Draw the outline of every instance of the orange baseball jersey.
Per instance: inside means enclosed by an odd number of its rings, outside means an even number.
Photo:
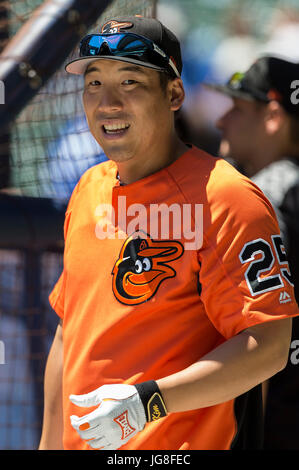
[[[81,416],[93,410],[78,408],[69,401],[69,394],[85,394],[105,384],[120,383],[132,384],[167,376],[188,367],[220,344],[250,326],[298,314],[286,257],[274,211],[266,198],[255,185],[226,162],[193,147],[171,165],[141,180],[122,187],[117,179],[117,169],[114,162],[108,161],[91,168],[82,176],[71,197],[65,217],[65,239],[64,270],[50,296],[50,304],[63,320],[64,364],[63,386],[64,440],[65,449],[89,449],[70,424],[70,416],[74,414]],[[187,412],[174,413],[146,425],[145,429],[120,449],[176,450],[181,449],[230,449],[239,432],[240,408],[238,398],[219,405]]]

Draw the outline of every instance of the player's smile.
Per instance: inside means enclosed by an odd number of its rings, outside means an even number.
[[[102,130],[103,138],[108,140],[119,139],[127,135],[130,125],[128,122],[123,122],[111,120],[106,122],[101,126]]]

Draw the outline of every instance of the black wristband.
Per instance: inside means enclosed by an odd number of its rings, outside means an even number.
[[[154,380],[143,382],[135,385],[140,396],[142,404],[143,404],[146,416],[148,422],[157,420],[167,415],[167,411],[159,388],[157,384]]]

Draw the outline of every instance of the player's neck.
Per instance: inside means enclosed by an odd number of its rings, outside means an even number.
[[[122,185],[129,184],[144,178],[159,171],[172,163],[188,150],[188,147],[183,142],[176,138],[170,147],[161,152],[159,156],[153,152],[152,156],[148,158],[134,159],[124,162],[117,162],[118,170],[118,179]]]

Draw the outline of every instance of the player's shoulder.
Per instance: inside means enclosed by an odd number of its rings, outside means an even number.
[[[222,158],[214,156],[192,145],[192,148],[183,155],[174,165],[169,168],[178,185],[182,187],[188,187],[198,192],[201,188],[204,192],[215,184],[219,187],[226,187],[228,181],[235,185],[242,184],[243,175],[232,165]]]
[[[108,159],[107,161],[97,164],[91,167],[87,170],[85,172],[81,177],[79,181],[79,190],[83,189],[85,185],[96,181],[98,184],[102,180],[108,176],[115,177],[116,170],[116,166],[114,162]]]
[[[252,205],[256,205],[258,201],[271,207],[269,202],[259,187],[247,177],[242,174],[231,164],[222,158],[214,156],[196,147],[192,147],[182,158],[179,166],[176,170],[174,176],[176,180],[177,184],[190,202],[200,202],[204,204],[216,206],[225,210],[240,209]]]
[[[101,184],[108,179],[114,180],[117,171],[115,163],[111,160],[107,160],[107,161],[97,164],[91,167],[83,173],[78,182],[75,189],[74,193],[78,194],[84,192],[84,189],[91,184],[96,184],[97,186]]]
[[[69,211],[73,208],[75,204],[78,199],[84,197],[84,194],[88,194],[88,188],[96,185],[97,188],[107,180],[107,176],[110,176],[109,181],[115,180],[116,171],[116,167],[114,162],[109,160],[95,165],[86,170],[80,178],[73,191],[69,201],[67,211]]]
[[[298,162],[291,158],[285,158],[280,160],[273,162],[258,172],[252,179],[255,183],[275,205],[276,207],[280,207],[283,202],[285,197],[292,188],[299,186],[299,167]]]

